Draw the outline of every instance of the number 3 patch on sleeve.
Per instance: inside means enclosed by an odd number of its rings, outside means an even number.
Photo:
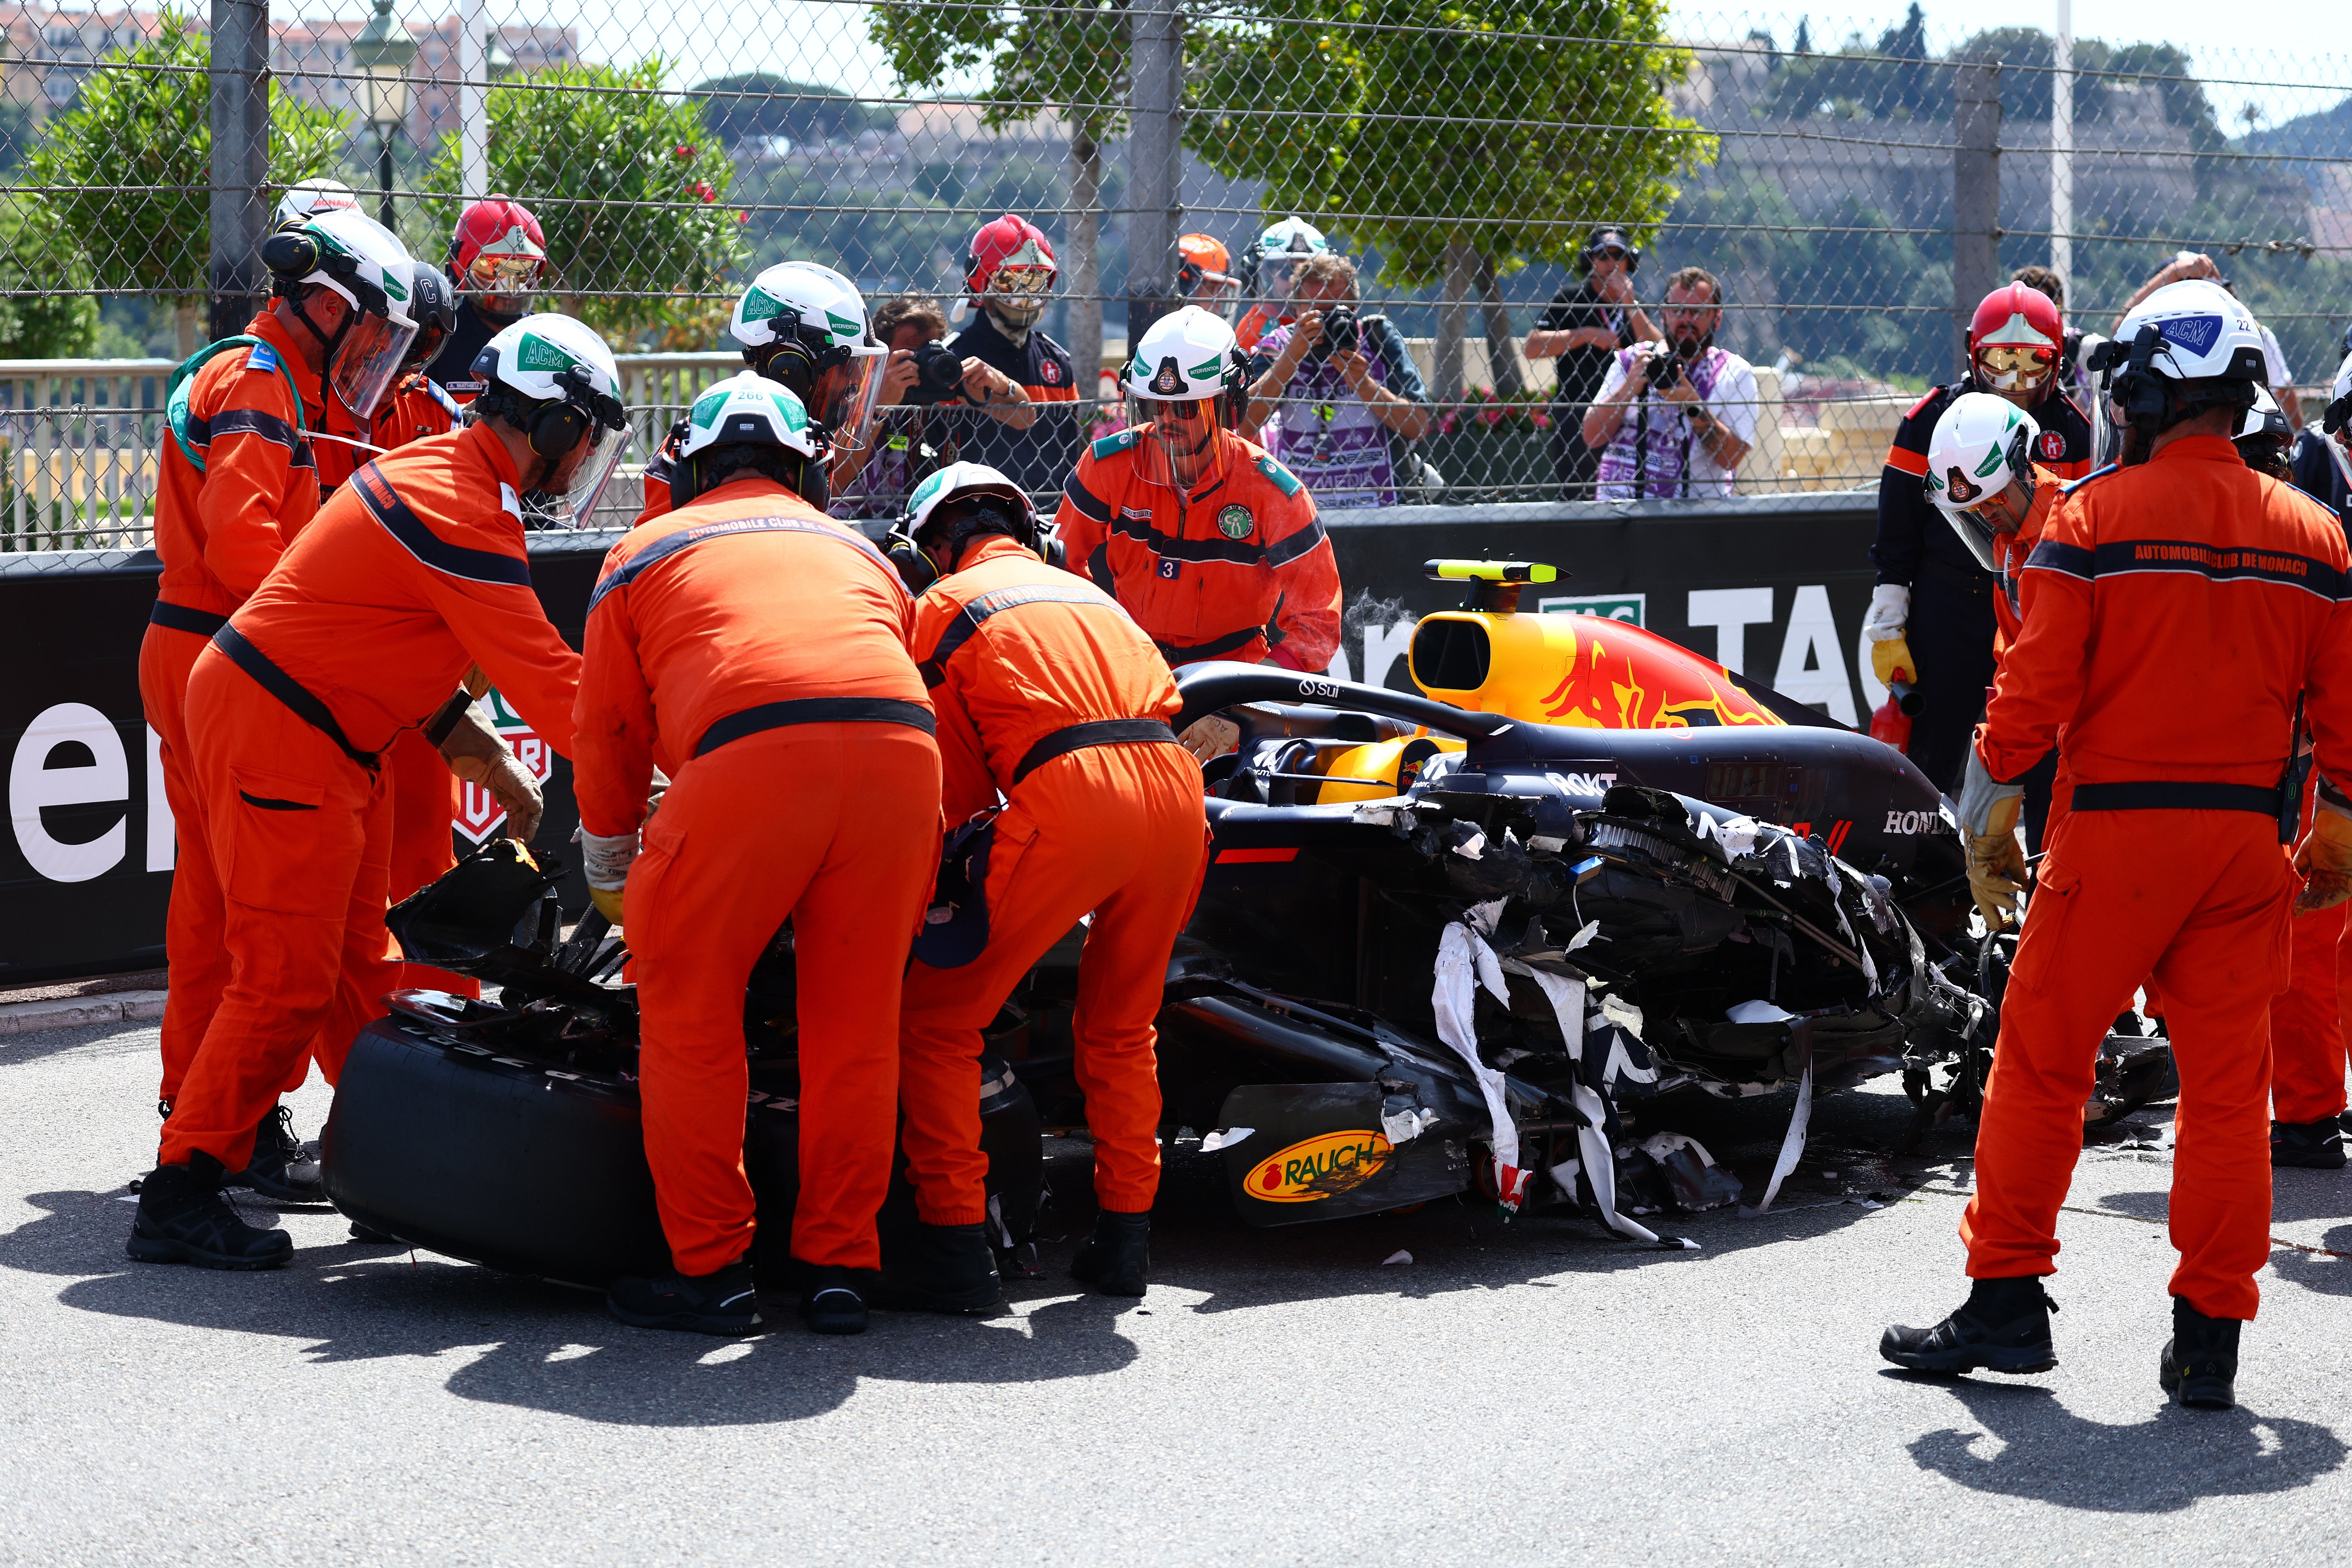
[[[1158,560],[1155,575],[1163,580],[1174,581],[1180,577],[1181,563],[1176,559],[1164,557]]]

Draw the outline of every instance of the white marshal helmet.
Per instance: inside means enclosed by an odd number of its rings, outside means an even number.
[[[873,338],[863,297],[851,279],[832,268],[807,261],[787,261],[762,270],[735,305],[730,328],[750,366],[794,391],[837,455],[862,449],[867,439],[889,351]]]
[[[734,445],[772,446],[802,457],[804,488],[810,474],[823,475],[824,445],[800,399],[790,389],[756,372],[748,370],[713,384],[700,395],[689,409],[671,489],[672,507],[682,507],[714,486],[703,474],[698,458],[714,447]],[[822,499],[809,498],[821,508]]]
[[[1235,331],[1217,314],[1189,304],[1160,317],[1145,331],[1124,374],[1130,426],[1149,426],[1135,471],[1142,479],[1190,496],[1224,475],[1247,397],[1246,363],[1238,348]]]
[[[2036,486],[2031,454],[2041,433],[2037,422],[2006,398],[1991,393],[1968,393],[1952,399],[1931,433],[1924,486],[1928,500],[1937,506],[1979,563],[1988,571],[1998,568],[1995,537],[2021,526]]]
[[[908,497],[897,530],[911,540],[919,537],[939,508],[950,500],[976,495],[989,495],[1009,501],[1034,531],[1036,510],[1029,497],[1007,476],[996,468],[976,462],[960,461],[940,468],[924,480]]]
[[[1128,392],[1136,398],[1157,402],[1189,401],[1217,397],[1231,390],[1246,370],[1238,357],[1238,342],[1234,329],[1219,316],[1199,306],[1188,305],[1160,317],[1145,331],[1124,378]]]
[[[2262,329],[2253,315],[2236,296],[2211,279],[2198,279],[2171,283],[2151,293],[2126,315],[2116,330],[2114,353],[2118,368],[2117,396],[2124,395],[2123,377],[2141,373],[2173,383],[2225,380],[2261,385],[2267,377],[2267,363]],[[2139,341],[2144,330],[2155,333],[2144,350]]]
[[[2336,373],[2331,387],[2331,401],[2322,416],[2322,433],[2336,439],[2338,444],[2352,445],[2352,351],[2348,351]]]
[[[281,228],[263,241],[262,258],[277,291],[289,295],[309,284],[323,287],[342,298],[352,308],[345,324],[331,336],[312,327],[328,352],[327,384],[349,410],[363,420],[372,416],[383,394],[402,372],[406,351],[420,329],[411,295],[415,261],[398,237],[352,206],[327,211]],[[298,300],[295,308],[307,325],[310,321]]]
[[[2234,438],[2241,441],[2265,436],[2283,444],[2293,441],[2294,432],[2284,411],[2267,387],[2257,388],[2255,399],[2240,423]]]
[[[1242,264],[1242,284],[1244,294],[1277,301],[1290,298],[1295,289],[1295,271],[1308,257],[1331,253],[1331,247],[1323,232],[1295,215],[1267,227],[1244,252]]]
[[[525,434],[534,453],[555,463],[550,477],[562,473],[563,462],[574,449],[585,448],[561,492],[536,491],[542,520],[556,526],[588,527],[597,499],[631,440],[614,357],[601,335],[578,320],[551,311],[524,315],[494,335],[473,362],[470,374],[486,389],[472,406],[481,414],[495,414]]]
[[[910,495],[885,542],[887,554],[910,592],[920,594],[953,568],[960,541],[983,531],[1004,532],[1025,549],[1041,549],[1037,513],[1028,496],[1008,476],[987,465],[958,460],[927,477]],[[992,509],[974,509],[973,514],[947,521],[947,532],[925,544],[920,539],[940,509],[952,502],[984,498],[1002,504]]]
[[[324,215],[328,212],[357,208],[357,195],[347,184],[336,179],[321,176],[304,180],[289,188],[281,197],[276,210],[277,222],[281,226]]]

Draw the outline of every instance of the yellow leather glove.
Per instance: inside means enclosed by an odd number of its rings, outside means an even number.
[[[590,890],[593,905],[616,928],[624,927],[624,889],[618,888],[608,889],[591,887]]]
[[[1915,683],[1916,677],[1916,664],[1904,636],[1899,633],[1890,639],[1871,642],[1871,654],[1874,673],[1881,686],[1892,685],[1897,679]]]
[[[2312,826],[2295,850],[2292,866],[2305,882],[2294,901],[2295,913],[2305,914],[2334,907],[2352,898],[2352,819],[2335,810],[2323,806],[2314,812]]]
[[[2027,870],[2016,830],[2021,809],[2021,795],[1994,801],[1990,812],[1989,833],[1969,833],[1968,878],[1972,895],[1990,931],[2022,921],[2018,904],[2026,884]]]
[[[438,749],[453,775],[488,790],[508,815],[506,837],[527,844],[535,832],[544,808],[540,784],[512,753],[478,705],[469,704]]]

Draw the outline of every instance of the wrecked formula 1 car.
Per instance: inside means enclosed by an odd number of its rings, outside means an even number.
[[[1629,1237],[1658,1240],[1631,1210],[1717,1205],[1740,1189],[1660,1112],[1677,1092],[1738,1097],[1795,1089],[1795,1115],[1760,1201],[1767,1205],[1801,1151],[1813,1094],[1900,1071],[1927,1113],[1980,1084],[1994,1037],[2002,949],[1970,936],[1960,843],[1931,784],[1900,754],[1639,628],[1604,620],[1515,614],[1517,585],[1546,568],[1433,563],[1472,584],[1468,607],[1422,621],[1408,654],[1421,696],[1261,668],[1208,663],[1182,670],[1180,728],[1221,713],[1240,740],[1204,772],[1213,844],[1197,910],[1171,963],[1160,1025],[1163,1127],[1201,1129],[1243,1218],[1271,1226],[1372,1213],[1476,1190],[1505,1208],[1572,1202]],[[591,1286],[662,1260],[635,1122],[634,995],[616,977],[624,954],[593,915],[560,942],[551,881],[509,846],[473,858],[393,916],[410,957],[498,982],[495,1004],[404,992],[354,1046],[325,1136],[326,1186],[336,1205],[374,1229],[457,1257]],[[1083,1123],[1068,1033],[1083,929],[1045,955],[987,1033],[982,1112],[989,1149],[992,1235],[1018,1266],[1042,1188],[1041,1129]],[[764,1214],[790,1212],[795,1068],[789,926],[754,973],[744,1011],[751,1078],[745,1157]]]

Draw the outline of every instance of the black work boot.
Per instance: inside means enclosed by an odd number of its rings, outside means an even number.
[[[2315,1121],[2301,1123],[2273,1121],[2271,1136],[2271,1163],[2273,1167],[2331,1170],[2343,1169],[2347,1163],[2338,1118],[2329,1117]]]
[[[1884,1360],[1909,1369],[1937,1373],[1959,1373],[1980,1369],[2016,1373],[2042,1373],[2057,1366],[2050,1331],[2049,1313],[2058,1309],[2044,1292],[2039,1275],[2017,1278],[1975,1280],[1967,1303],[1930,1330],[1897,1325],[1886,1329],[1879,1347]]]
[[[2195,1310],[2185,1299],[2173,1299],[2174,1334],[2164,1346],[2159,1367],[2159,1384],[2181,1407],[2225,1411],[2234,1406],[2233,1382],[2238,1364],[2241,1323],[2240,1320],[2210,1318]]]
[[[887,1262],[881,1304],[894,1309],[990,1316],[1005,1309],[1001,1276],[983,1224],[936,1225],[919,1223]]]
[[[867,1308],[850,1268],[835,1266],[814,1266],[808,1268],[800,1311],[810,1330],[824,1334],[855,1334],[866,1332],[868,1325]]]
[[[1150,1267],[1148,1242],[1150,1213],[1126,1214],[1100,1211],[1094,1236],[1079,1247],[1071,1267],[1072,1277],[1093,1284],[1099,1293],[1140,1298],[1146,1293]]]
[[[249,1188],[258,1195],[279,1202],[321,1204],[326,1201],[319,1162],[293,1133],[291,1110],[282,1105],[274,1106],[257,1126],[253,1153],[246,1169],[227,1179],[230,1186]]]
[[[609,1289],[605,1303],[614,1318],[633,1326],[736,1337],[756,1331],[761,1324],[749,1258],[740,1258],[710,1274],[691,1278],[673,1270],[653,1279],[623,1278]]]
[[[294,1249],[289,1237],[282,1230],[258,1228],[246,1223],[222,1194],[224,1171],[218,1160],[198,1151],[185,1165],[160,1165],[143,1180],[126,1254],[135,1261],[185,1264],[223,1270],[253,1270],[280,1267],[289,1261]]]

